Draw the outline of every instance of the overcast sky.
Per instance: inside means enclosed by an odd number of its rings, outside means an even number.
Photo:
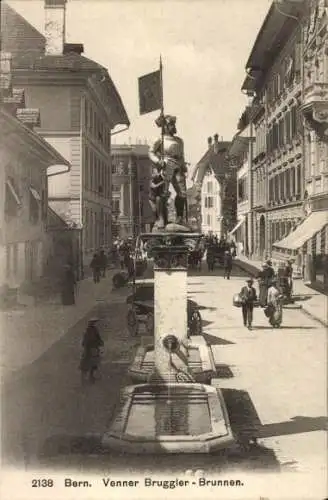
[[[247,102],[240,89],[245,76],[245,64],[272,0],[139,0],[67,0],[67,42],[84,43],[85,56],[95,60],[107,68],[121,96],[132,125],[128,132],[116,136],[115,142],[134,142],[138,139],[152,141],[159,132],[153,121],[159,113],[139,116],[137,78],[142,75],[158,69],[160,53],[162,54],[164,73],[164,103],[166,112],[177,116],[178,134],[185,140],[186,160],[195,165],[206,150],[207,137],[216,133],[229,141],[235,133],[238,120]],[[44,21],[44,0],[7,0],[13,7],[43,33]]]

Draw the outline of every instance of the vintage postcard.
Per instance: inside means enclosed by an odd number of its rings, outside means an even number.
[[[17,500],[123,499],[327,500],[327,349],[328,227],[328,0],[1,0],[0,67],[0,180],[1,498]]]

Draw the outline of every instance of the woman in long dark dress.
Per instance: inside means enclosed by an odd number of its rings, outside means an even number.
[[[69,264],[64,267],[64,273],[62,282],[62,286],[61,295],[62,305],[75,305],[75,288],[76,282],[73,270]]]

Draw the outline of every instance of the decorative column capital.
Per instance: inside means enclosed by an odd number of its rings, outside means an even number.
[[[163,246],[153,247],[152,251],[154,259],[154,270],[187,270],[188,264],[188,246],[180,246],[170,247],[161,245]]]

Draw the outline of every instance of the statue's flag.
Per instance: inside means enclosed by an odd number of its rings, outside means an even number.
[[[143,76],[138,79],[139,89],[139,104],[140,114],[143,115],[162,108],[162,83],[161,70],[159,70]]]

